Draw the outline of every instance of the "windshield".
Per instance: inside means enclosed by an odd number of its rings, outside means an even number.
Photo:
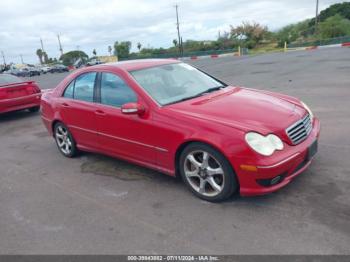
[[[203,93],[214,91],[227,85],[215,79],[195,68],[185,63],[177,63],[175,64],[170,64],[144,69],[133,71],[130,72],[140,86],[144,88],[147,93],[161,105],[165,105],[181,101],[205,94]]]

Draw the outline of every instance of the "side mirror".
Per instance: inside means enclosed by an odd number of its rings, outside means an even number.
[[[133,114],[142,115],[145,111],[145,110],[144,106],[138,103],[129,103],[122,105],[121,110],[123,114],[129,114],[129,115]]]

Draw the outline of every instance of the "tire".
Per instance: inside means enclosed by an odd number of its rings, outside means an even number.
[[[36,107],[29,108],[28,110],[33,113],[38,112],[40,110],[40,106],[36,106]]]
[[[54,136],[56,143],[57,146],[60,152],[66,157],[71,158],[77,155],[78,151],[76,145],[76,143],[73,137],[68,129],[63,123],[59,122],[55,124],[54,129]]]
[[[218,202],[226,200],[233,195],[233,193],[237,191],[238,185],[236,175],[229,161],[218,151],[212,147],[206,144],[196,142],[188,145],[181,153],[179,161],[179,168],[182,179],[191,192],[201,199],[212,202]]]

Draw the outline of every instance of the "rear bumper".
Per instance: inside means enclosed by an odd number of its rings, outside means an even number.
[[[14,111],[26,109],[28,108],[40,106],[41,94],[42,93],[38,93],[32,95],[24,96],[16,98],[0,100],[0,113],[4,113]]]
[[[274,192],[287,185],[297,176],[307,169],[311,163],[313,158],[308,158],[308,148],[319,138],[320,128],[320,123],[318,119],[315,119],[313,125],[313,129],[308,138],[301,143],[295,146],[289,146],[285,148],[285,152],[283,154],[284,158],[266,165],[258,165],[256,171],[247,171],[239,169],[236,171],[237,173],[240,185],[240,195],[245,196],[262,195]]]

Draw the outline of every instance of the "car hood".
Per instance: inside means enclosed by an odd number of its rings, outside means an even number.
[[[189,117],[201,119],[210,121],[233,127],[245,131],[254,131],[266,134],[273,132],[283,131],[289,126],[301,118],[306,112],[304,108],[293,98],[289,99],[285,96],[274,93],[238,87],[228,87],[219,91],[212,93],[193,99],[168,106],[168,110],[180,113]]]

